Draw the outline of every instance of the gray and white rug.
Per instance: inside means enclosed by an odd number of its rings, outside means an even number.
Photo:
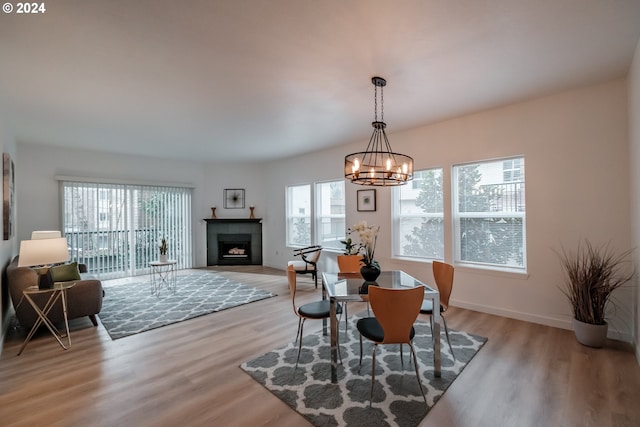
[[[338,371],[338,384],[330,384],[330,349],[329,338],[320,332],[306,335],[303,340],[303,347],[298,368],[294,373],[298,345],[291,343],[244,363],[240,367],[257,381],[316,426],[397,426],[416,427],[488,339],[463,332],[449,330],[456,361],[451,356],[443,329],[442,334],[442,374],[440,379],[433,376],[433,354],[430,328],[428,322],[417,321],[414,341],[423,385],[428,405],[424,401],[417,382],[409,347],[404,345],[404,368],[401,363],[399,345],[379,345],[376,357],[376,379],[372,408],[368,408],[371,383],[372,343],[364,337],[362,368],[358,374],[359,350],[359,335],[355,325],[358,317],[353,315],[346,335],[342,323],[340,332],[341,352],[343,362]]]
[[[105,295],[99,318],[113,340],[226,309],[276,296],[276,294],[236,282],[214,272],[192,270],[187,273],[178,272],[175,295],[163,288],[158,295],[151,295],[149,279],[134,283],[109,286],[105,284]]]

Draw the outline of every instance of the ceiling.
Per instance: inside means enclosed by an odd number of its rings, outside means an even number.
[[[262,161],[295,155],[355,141],[368,140],[374,115],[372,76],[379,75],[388,80],[384,93],[385,120],[391,132],[627,75],[640,34],[640,0],[216,0],[59,0],[46,3],[44,14],[0,13],[0,103],[5,121],[18,141],[209,162]]]

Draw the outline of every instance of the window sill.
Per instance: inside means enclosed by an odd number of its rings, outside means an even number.
[[[529,276],[528,272],[521,270],[505,268],[501,269],[493,267],[471,264],[454,264],[455,269],[459,272],[461,271],[472,274],[477,274],[522,280],[527,280]],[[430,264],[434,261],[448,262],[447,261],[435,259],[424,259],[400,257],[394,257],[393,260],[403,263],[409,263]]]
[[[512,269],[504,268],[506,269],[499,269],[492,267],[487,267],[474,265],[464,264],[455,265],[456,271],[462,271],[467,272],[473,274],[478,274],[506,278],[521,280],[528,280],[529,276],[528,272],[520,270]]]

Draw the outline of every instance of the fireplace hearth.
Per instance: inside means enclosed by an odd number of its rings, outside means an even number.
[[[207,265],[262,265],[262,228],[261,219],[204,219],[207,223]]]

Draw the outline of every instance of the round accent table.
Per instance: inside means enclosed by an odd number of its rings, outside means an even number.
[[[168,260],[166,261],[153,261],[149,263],[151,271],[151,294],[154,295],[159,296],[161,288],[164,288],[175,295],[177,285],[176,274],[177,260]]]

